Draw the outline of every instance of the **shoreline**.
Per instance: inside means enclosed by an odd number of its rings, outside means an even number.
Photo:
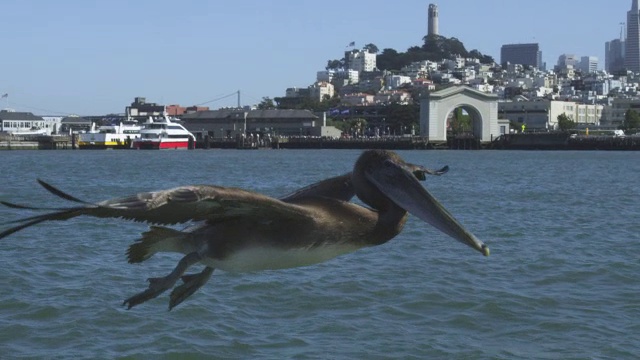
[[[221,140],[211,139],[196,142],[195,149],[344,149],[376,149],[399,150],[538,150],[633,151],[640,151],[640,136],[572,136],[567,133],[549,132],[551,133],[526,133],[502,135],[488,143],[483,143],[472,137],[460,137],[452,138],[445,142],[430,142],[426,139],[421,137],[394,137],[339,139],[333,139],[317,137],[301,137],[277,138],[268,143],[244,142],[228,139]],[[78,149],[76,140],[70,136],[38,136],[34,137],[0,137],[0,150],[91,150],[89,149]],[[121,148],[117,150],[134,150]]]

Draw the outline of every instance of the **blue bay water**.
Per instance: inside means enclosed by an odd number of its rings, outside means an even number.
[[[128,311],[121,306],[123,300],[146,287],[146,277],[167,275],[181,256],[174,254],[159,255],[139,265],[127,264],[125,250],[147,226],[110,219],[78,218],[69,221],[46,223],[18,232],[0,242],[0,358],[129,358],[133,359],[266,358],[323,359],[327,358],[406,359],[634,359],[640,351],[640,164],[638,152],[400,151],[405,160],[434,168],[449,164],[451,171],[442,177],[428,177],[425,186],[471,231],[490,246],[492,254],[488,258],[450,239],[411,216],[402,234],[385,245],[362,250],[311,267],[243,274],[215,272],[209,283],[184,303],[168,313],[168,293]],[[51,207],[69,205],[37,186],[35,179],[40,177],[82,199],[96,201],[127,194],[188,184],[212,184],[240,187],[279,197],[315,181],[349,171],[360,151],[328,150],[300,151],[256,151],[212,150],[204,151],[2,151],[0,199]],[[32,214],[28,211],[0,208],[1,222]]]

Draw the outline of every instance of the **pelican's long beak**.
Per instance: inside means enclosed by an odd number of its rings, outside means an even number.
[[[382,167],[366,172],[366,177],[383,193],[399,206],[453,238],[481,252],[484,256],[488,256],[490,252],[488,247],[471,233],[446,210],[443,205],[428,192],[420,183],[415,174],[417,172],[423,180],[424,173],[437,175],[446,172],[447,168],[437,171],[428,172],[425,168],[410,164],[399,164],[388,158]]]

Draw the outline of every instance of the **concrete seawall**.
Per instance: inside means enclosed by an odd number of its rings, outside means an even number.
[[[382,138],[339,139],[309,138],[301,137],[299,138],[278,138],[272,144],[272,148],[277,149],[385,149],[408,150],[415,150],[428,149],[430,145],[427,140],[420,138],[404,138],[400,137]]]
[[[491,149],[496,150],[631,150],[635,151],[640,150],[640,136],[627,136],[623,137],[605,136],[571,136],[567,133],[526,133],[503,135],[495,139],[490,143],[481,143],[473,137],[462,137],[452,138],[445,143],[434,143],[419,137],[395,137],[373,138],[343,139],[334,139],[307,137],[276,138],[268,142],[239,142],[233,140],[198,142],[194,145],[199,149],[379,149],[402,150],[430,150],[434,149],[473,150]],[[0,137],[0,150],[55,149],[73,149],[74,145],[70,136],[60,136],[16,137],[5,135]]]
[[[492,142],[490,148],[494,149],[517,150],[640,150],[640,136],[626,136],[622,137],[610,136],[587,136],[585,135],[573,136],[567,133],[526,133],[522,134],[514,134],[502,135]]]

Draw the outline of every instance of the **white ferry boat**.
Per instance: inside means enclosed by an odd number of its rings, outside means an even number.
[[[11,132],[11,135],[16,136],[29,136],[46,135],[50,135],[50,131],[46,130],[48,129],[43,129],[39,127],[33,127],[30,129],[24,130],[20,130]]]
[[[107,125],[101,126],[95,129],[95,124],[92,125],[92,129],[88,132],[79,134],[78,143],[78,147],[81,149],[100,149],[123,148],[131,148],[135,139],[139,138],[142,127],[135,120],[127,120],[116,125]]]
[[[143,124],[144,126],[140,133],[140,137],[133,141],[133,148],[138,149],[189,149],[190,143],[195,147],[195,136],[187,130],[180,124],[171,120],[165,112],[161,118],[154,119],[150,117],[148,121]]]

